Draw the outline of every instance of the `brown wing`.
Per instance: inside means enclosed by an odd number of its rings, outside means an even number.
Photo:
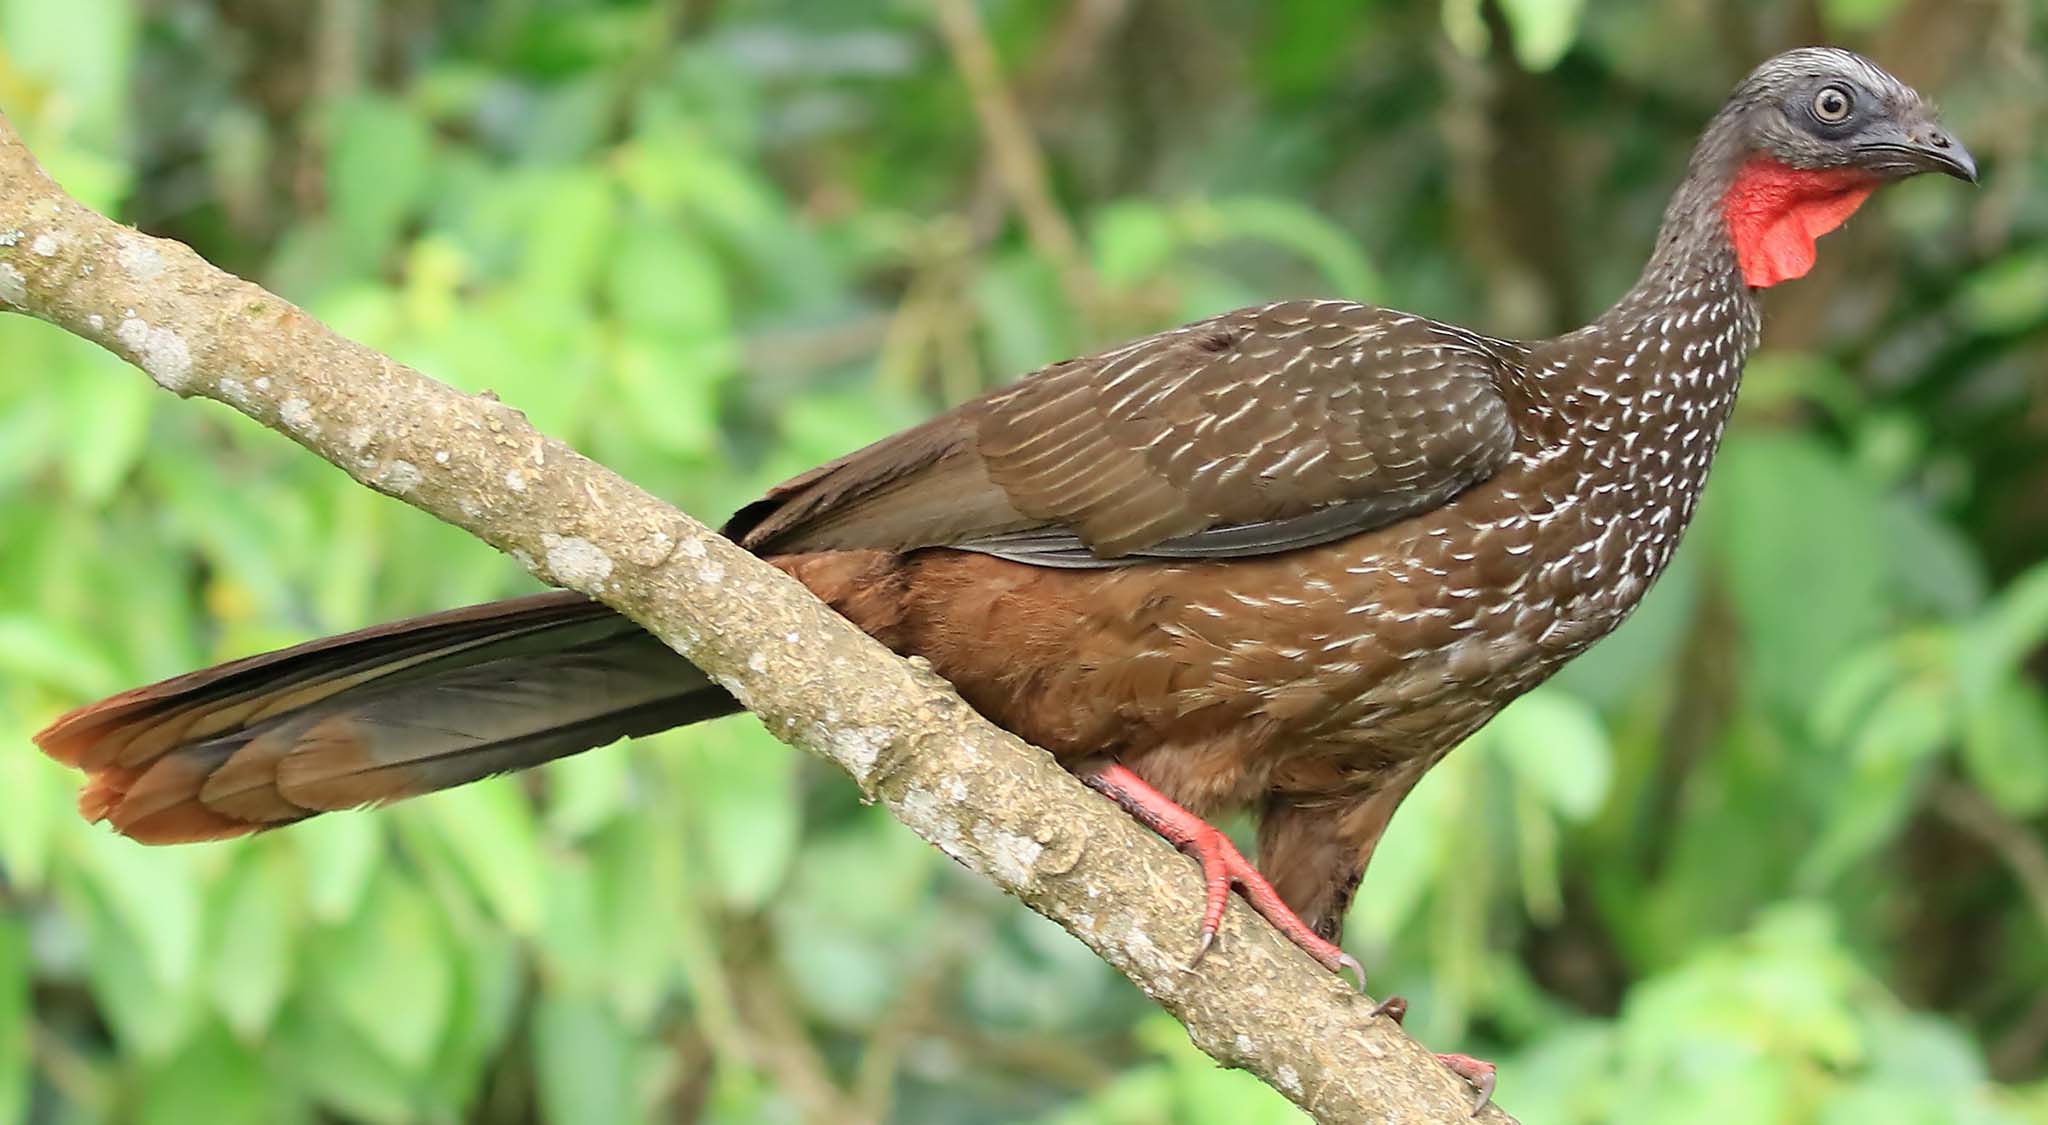
[[[1091,357],[1049,367],[1013,385],[788,482],[733,517],[725,532],[762,554],[839,549],[951,546],[1049,566],[1099,566],[1147,560],[1235,557],[1270,553],[1332,541],[1435,507],[1498,469],[1512,448],[1516,431],[1495,379],[1500,365],[1492,343],[1435,322],[1349,302],[1297,301],[1228,313]]]

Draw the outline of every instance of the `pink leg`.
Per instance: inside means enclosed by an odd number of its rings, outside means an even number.
[[[1272,887],[1222,832],[1166,796],[1125,766],[1113,764],[1081,776],[1085,783],[1110,798],[1141,822],[1200,863],[1206,886],[1206,907],[1202,921],[1198,951],[1188,967],[1193,970],[1215,943],[1233,883],[1258,914],[1331,972],[1351,971],[1363,989],[1366,975],[1359,962],[1316,933],[1286,905]]]

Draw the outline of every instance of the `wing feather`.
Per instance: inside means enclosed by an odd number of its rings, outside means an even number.
[[[1331,542],[1435,507],[1499,469],[1518,438],[1503,386],[1503,344],[1416,317],[1349,302],[1295,301],[1229,313],[1051,368],[783,485],[735,516],[726,533],[763,554],[826,549],[955,547],[1052,567],[1122,565],[1151,560],[1196,560],[1268,554]]]

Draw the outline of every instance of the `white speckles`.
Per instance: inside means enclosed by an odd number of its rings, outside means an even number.
[[[434,462],[438,465],[446,465],[450,462],[451,454],[445,450],[437,450],[433,455]]]
[[[785,635],[784,640],[789,644],[793,646],[801,645],[802,635],[794,630]]]
[[[705,543],[699,538],[691,537],[680,543],[677,548],[677,553],[688,559],[701,560],[707,557],[708,551]]]
[[[247,387],[238,380],[230,377],[224,377],[219,380],[218,386],[222,396],[230,403],[239,407],[247,407],[250,402]]]
[[[1157,970],[1171,966],[1171,962],[1157,946],[1143,929],[1133,923],[1125,935],[1123,944],[1132,961],[1142,966]]]
[[[1282,1064],[1275,1071],[1275,1083],[1286,1093],[1298,1096],[1303,1092],[1302,1084],[1297,1070],[1291,1065]]]
[[[176,393],[184,394],[190,385],[192,361],[184,340],[170,329],[151,326],[141,319],[131,316],[123,321],[117,330],[116,339],[134,354],[135,361],[161,386]]]
[[[983,824],[976,827],[976,838],[986,851],[993,872],[1005,886],[1021,887],[1030,880],[1035,864],[1044,851],[1043,845],[1028,836]]]
[[[676,540],[665,531],[657,530],[646,538],[636,556],[635,561],[644,566],[657,566],[668,558],[676,549]]]
[[[0,263],[0,303],[22,308],[26,300],[26,277],[11,265],[6,263]]]
[[[1249,1060],[1253,1058],[1255,1053],[1255,1046],[1249,1035],[1244,1033],[1238,1033],[1234,1040],[1234,1046],[1236,1057],[1240,1060]]]
[[[602,549],[581,537],[562,537],[547,533],[542,538],[547,567],[556,580],[569,587],[587,592],[597,589],[612,573],[614,562]]]
[[[105,320],[103,316],[99,314],[92,314],[87,317],[87,322],[90,329],[95,332],[99,332],[104,331],[105,325]]]
[[[257,392],[262,393],[266,393],[270,390],[272,383],[270,378],[265,375],[254,380],[253,385]],[[94,320],[99,319],[95,316]]]
[[[889,730],[881,727],[850,727],[827,732],[826,741],[832,757],[848,767],[858,780],[865,781],[870,777],[890,741]]]
[[[36,237],[31,246],[31,252],[40,257],[46,258],[55,257],[60,247],[60,241],[55,237],[46,233]]]
[[[515,469],[506,471],[503,480],[505,485],[511,492],[522,493],[526,490],[526,481],[524,475],[519,471]]]
[[[747,668],[756,675],[766,673],[768,666],[768,661],[764,652],[756,651],[748,657]]]
[[[279,407],[279,420],[290,430],[297,433],[310,433],[317,429],[310,404],[306,399],[295,396],[285,400]]]
[[[375,437],[375,428],[367,424],[362,424],[351,428],[345,435],[346,444],[353,451],[359,454],[363,454],[371,444]],[[372,459],[365,456],[365,463]]]
[[[900,820],[956,861],[965,862],[966,855],[963,842],[956,823],[946,815],[936,794],[919,786],[910,786],[895,809]]]
[[[380,475],[379,482],[390,493],[402,495],[410,492],[418,486],[422,478],[422,473],[418,467],[403,459],[396,459],[391,462]]]
[[[161,274],[164,268],[162,257],[156,249],[139,236],[127,236],[122,239],[120,248],[117,253],[117,262],[130,279],[139,282],[151,281]]]
[[[716,586],[722,583],[725,576],[725,568],[717,562],[706,560],[697,569],[697,578],[706,585]]]
[[[17,229],[12,231],[0,232],[0,248],[11,248],[19,244],[25,234],[23,230]]]

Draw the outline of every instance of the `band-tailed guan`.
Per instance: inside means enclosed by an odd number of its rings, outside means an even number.
[[[1213,934],[1231,883],[1326,967],[1353,964],[1330,941],[1392,812],[1430,766],[1503,707],[1619,624],[1669,560],[1691,515],[1760,325],[1756,291],[1808,272],[1818,237],[1843,222],[1878,185],[1930,170],[1974,181],[1975,164],[1910,89],[1856,54],[1805,48],[1769,60],[1741,83],[1700,140],[1639,282],[1591,325],[1550,340],[1513,341],[1349,300],[1293,300],[1224,314],[1047,369],[785,483],[735,515],[724,530],[900,653],[921,655],[984,715],[1040,746],[1200,859],[1211,879],[1205,937]],[[37,737],[47,752],[88,772],[81,811],[147,843],[218,838],[428,792],[738,709],[733,699],[633,623],[574,593],[550,593],[415,618],[224,665],[125,693],[62,717]],[[1258,815],[1260,875],[1202,817],[1247,807]]]

